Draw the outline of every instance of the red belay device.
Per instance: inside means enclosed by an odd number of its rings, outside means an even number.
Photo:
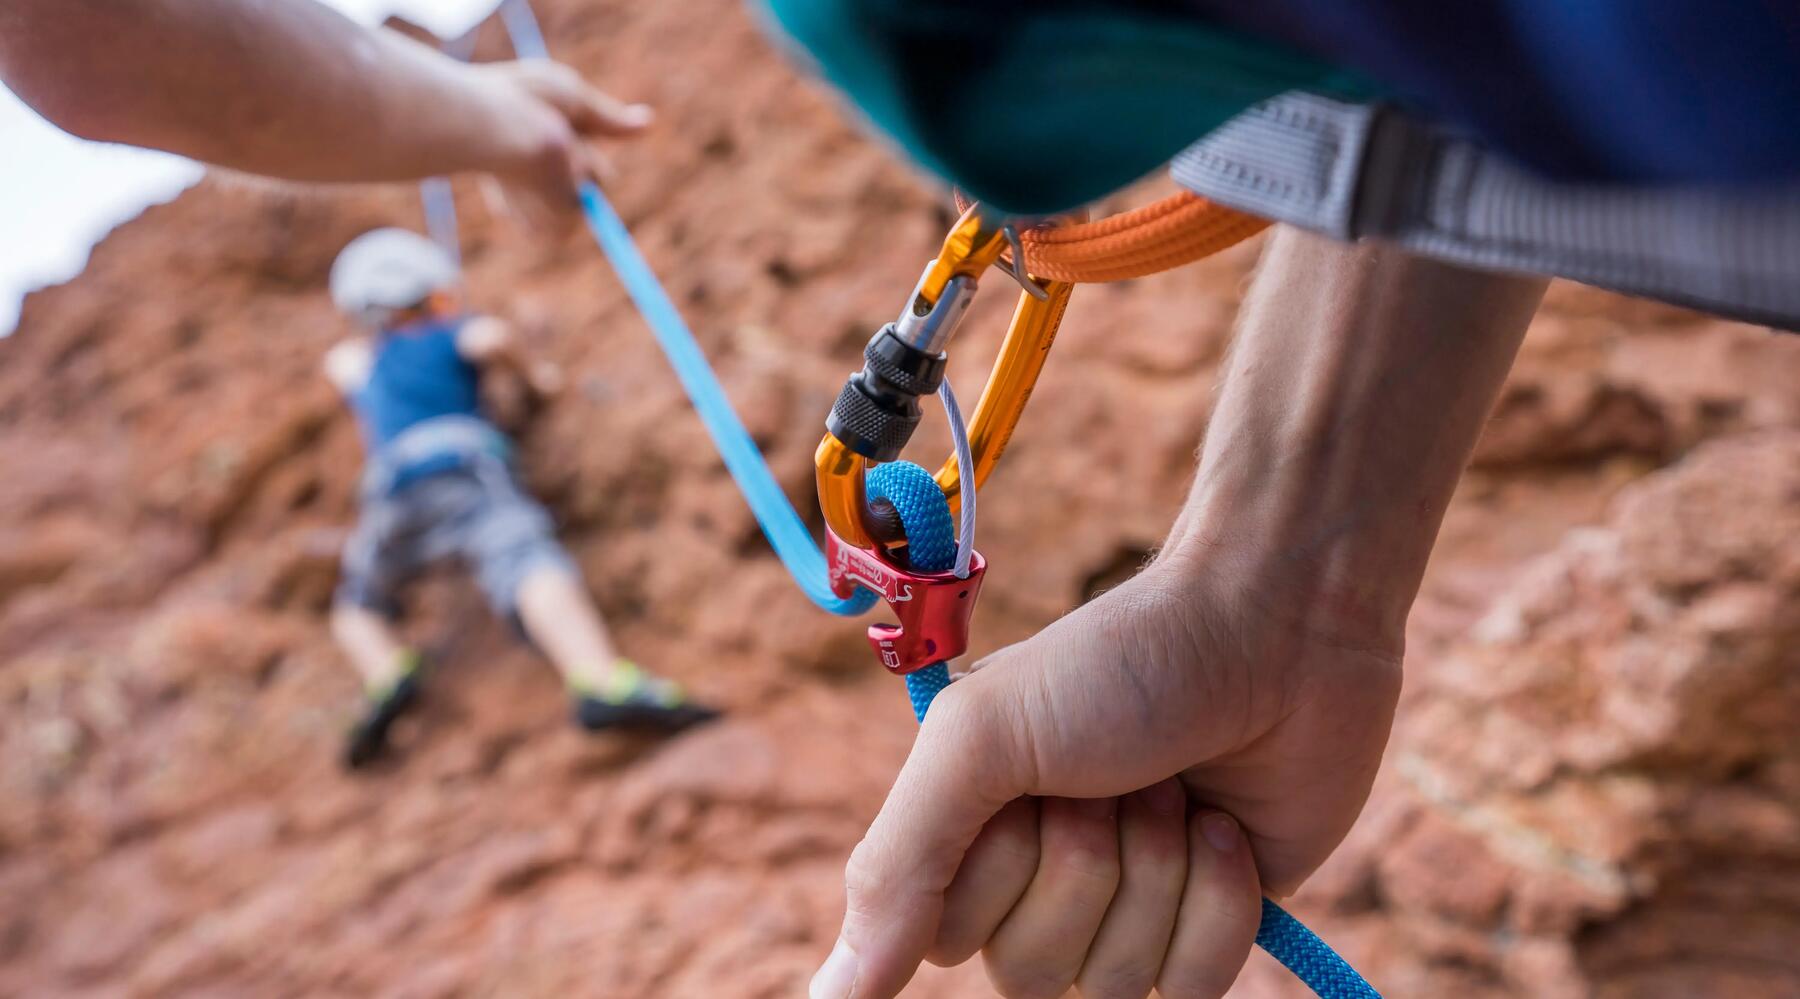
[[[913,572],[894,564],[881,549],[865,550],[849,544],[827,531],[827,553],[831,590],[848,599],[859,585],[879,595],[899,616],[899,625],[879,623],[869,626],[867,636],[883,666],[896,675],[909,674],[934,663],[953,660],[967,652],[971,616],[987,565],[978,552],[973,555],[968,578],[959,578],[952,572]]]

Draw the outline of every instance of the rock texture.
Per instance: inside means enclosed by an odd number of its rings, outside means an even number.
[[[870,662],[857,623],[823,619],[800,598],[766,548],[642,325],[584,234],[518,236],[462,189],[472,293],[537,329],[536,346],[570,370],[573,391],[537,415],[506,399],[533,487],[547,499],[625,647],[733,711],[727,723],[664,746],[577,736],[551,672],[484,615],[470,586],[448,577],[421,587],[410,626],[437,663],[428,711],[402,734],[403,760],[365,779],[345,779],[332,764],[356,687],[322,631],[358,459],[351,424],[314,371],[340,328],[321,292],[331,255],[361,228],[418,221],[411,190],[307,191],[220,177],[113,234],[77,282],[30,298],[18,333],[0,348],[0,995],[382,994],[387,995],[795,996],[836,926],[842,864],[908,747],[913,728],[901,691]],[[1460,494],[1413,622],[1407,694],[1387,771],[1353,839],[1297,901],[1304,914],[1395,995],[1795,995],[1800,983],[1800,340],[1578,288],[1554,288]],[[617,202],[692,323],[789,493],[810,513],[810,458],[825,410],[868,333],[892,316],[948,222],[942,202],[776,59],[735,3],[651,4],[557,0],[542,6],[554,47],[616,92],[660,105],[656,134],[618,152]],[[981,649],[1015,640],[1135,570],[1174,514],[1205,424],[1211,382],[1255,246],[1171,275],[1079,291],[1035,404],[983,502],[983,546],[995,565],[976,625]],[[972,394],[1011,305],[997,286],[979,301],[952,375]],[[925,972],[911,995],[984,996],[977,968]],[[1238,987],[1242,995],[1293,995],[1284,975],[1259,958]]]

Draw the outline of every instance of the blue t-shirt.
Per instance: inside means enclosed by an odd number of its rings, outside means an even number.
[[[461,355],[456,344],[462,320],[425,322],[383,331],[376,342],[369,375],[363,386],[350,397],[369,455],[374,456],[408,429],[430,420],[451,415],[485,419],[480,402],[480,369]],[[467,466],[471,456],[462,448],[413,458],[403,467],[392,469],[391,490],[421,479]]]
[[[456,344],[462,321],[429,321],[383,331],[374,345],[374,354],[367,381],[351,398],[371,454],[413,426],[434,418],[452,415],[480,417],[480,369],[461,355]]]

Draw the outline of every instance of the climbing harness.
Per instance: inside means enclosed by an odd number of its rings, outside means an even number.
[[[899,318],[874,334],[864,351],[864,368],[850,377],[834,405],[815,459],[816,482],[828,533],[824,555],[774,479],[691,333],[608,201],[589,183],[579,193],[589,228],[664,352],[774,550],[805,593],[823,609],[851,617],[884,599],[900,622],[871,626],[868,639],[884,666],[905,678],[915,714],[922,722],[934,697],[949,684],[948,663],[967,651],[969,621],[987,565],[973,546],[977,493],[1002,456],[1039,376],[1076,282],[1119,280],[1169,269],[1224,249],[1258,232],[1267,222],[1184,193],[1100,222],[1062,220],[1023,229],[968,206],[921,277]],[[985,271],[995,265],[1021,286],[1021,295],[991,374],[967,426],[945,376],[947,349]],[[1266,900],[1256,942],[1325,999],[1379,997],[1331,948],[1273,902]],[[922,417],[919,398],[938,394],[951,424],[954,452],[935,474],[898,457]],[[504,0],[500,11],[518,56],[547,58],[543,36],[526,0]]]

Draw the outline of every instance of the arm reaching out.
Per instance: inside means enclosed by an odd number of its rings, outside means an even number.
[[[358,338],[340,342],[332,347],[325,355],[322,362],[322,371],[327,380],[346,398],[354,396],[367,383],[373,360],[371,348],[366,339]]]
[[[995,653],[937,699],[886,803],[846,868],[848,907],[839,944],[812,983],[812,999],[891,999],[925,959],[954,965],[982,950],[990,978],[1004,997],[1145,995],[1154,985],[1166,999],[1212,999],[1229,988],[1250,948],[1260,913],[1258,893],[1291,894],[1340,842],[1361,810],[1385,746],[1399,689],[1404,625],[1449,498],[1544,287],[1543,280],[1476,273],[1373,245],[1349,246],[1283,228],[1271,239],[1244,310],[1191,496],[1159,559],[1137,576],[1024,642]]]
[[[544,60],[467,66],[391,31],[366,28],[311,0],[247,3],[240,0],[11,0],[0,8],[0,79],[52,123],[82,137],[160,149],[246,172],[302,181],[385,181],[467,171],[492,172],[536,214],[565,213],[575,205],[574,186],[601,173],[605,164],[584,140],[635,135],[651,121],[648,107],[624,104],[588,86],[566,66]]]
[[[512,327],[504,321],[493,317],[482,316],[469,320],[457,335],[457,350],[468,361],[484,368],[508,370],[518,375],[536,396],[547,399],[559,393],[563,384],[562,371],[551,361],[530,362],[520,349]]]

